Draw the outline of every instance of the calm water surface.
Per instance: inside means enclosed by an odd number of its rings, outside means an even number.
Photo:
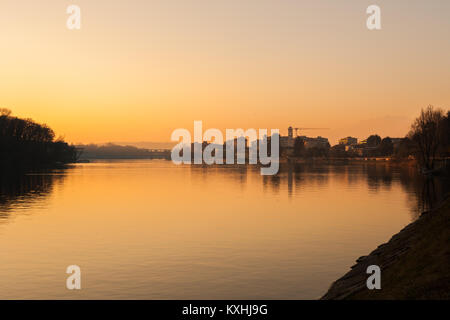
[[[387,165],[313,165],[285,168],[275,177],[263,177],[255,167],[224,168],[177,166],[168,161],[144,161],[107,161],[76,165],[67,169],[2,179],[0,205],[0,299],[117,299],[315,299],[325,293],[331,283],[344,274],[359,256],[367,254],[413,220],[423,208],[428,190],[412,168],[391,167]],[[69,291],[65,287],[67,265],[80,265],[82,272],[82,291]],[[441,188],[438,183],[431,188]]]

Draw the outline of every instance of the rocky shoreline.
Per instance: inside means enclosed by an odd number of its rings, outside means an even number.
[[[329,300],[356,299],[364,300],[373,299],[450,299],[450,197],[447,197],[439,206],[429,212],[425,212],[414,222],[408,225],[386,243],[381,245],[368,255],[358,258],[348,273],[333,283],[328,291],[321,299]],[[369,290],[366,284],[367,278],[371,275],[366,273],[367,267],[371,265],[378,265],[381,270],[381,290]]]

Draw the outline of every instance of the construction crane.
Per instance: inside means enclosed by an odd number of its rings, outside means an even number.
[[[327,130],[331,128],[302,128],[304,127],[300,128],[296,127],[298,128],[293,128],[295,131],[295,135],[297,138],[298,134],[297,135],[298,131],[299,130]]]

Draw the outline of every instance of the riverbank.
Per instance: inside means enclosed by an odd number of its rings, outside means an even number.
[[[341,278],[334,282],[322,299],[354,299],[358,300],[373,299],[450,299],[450,197],[447,197],[438,207],[421,215],[419,219],[407,226],[397,234],[393,236],[389,242],[380,246],[367,256],[360,257],[350,271]],[[381,270],[381,290],[368,290],[366,284],[366,280],[370,275],[366,274],[366,270],[369,265],[378,265]]]
[[[358,157],[336,158],[318,157],[306,158],[286,157],[280,158],[280,162],[297,163],[307,163],[311,162],[326,163],[382,163],[388,163],[406,165],[417,165],[417,161],[415,159],[409,158],[382,157]]]

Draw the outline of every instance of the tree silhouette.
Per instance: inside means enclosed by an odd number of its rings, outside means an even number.
[[[383,156],[389,156],[393,154],[394,148],[392,141],[390,137],[386,137],[382,139],[377,149],[378,153],[378,155]]]
[[[444,118],[442,109],[434,109],[434,107],[430,105],[426,109],[422,109],[419,117],[414,122],[411,127],[411,130],[409,134],[410,139],[416,144],[418,160],[425,169],[430,170],[434,168],[434,163],[442,138],[442,132],[441,128],[442,122]]]
[[[381,142],[381,137],[379,135],[375,134],[376,135],[372,135],[367,138],[367,145],[370,147],[377,147]]]
[[[22,119],[11,116],[11,111],[7,109],[0,109],[0,164],[4,167],[16,167],[25,169],[51,165],[59,163],[67,163],[76,161],[77,153],[75,146],[69,146],[65,141],[54,141],[55,133],[51,128],[44,124],[39,124],[30,119]]]

